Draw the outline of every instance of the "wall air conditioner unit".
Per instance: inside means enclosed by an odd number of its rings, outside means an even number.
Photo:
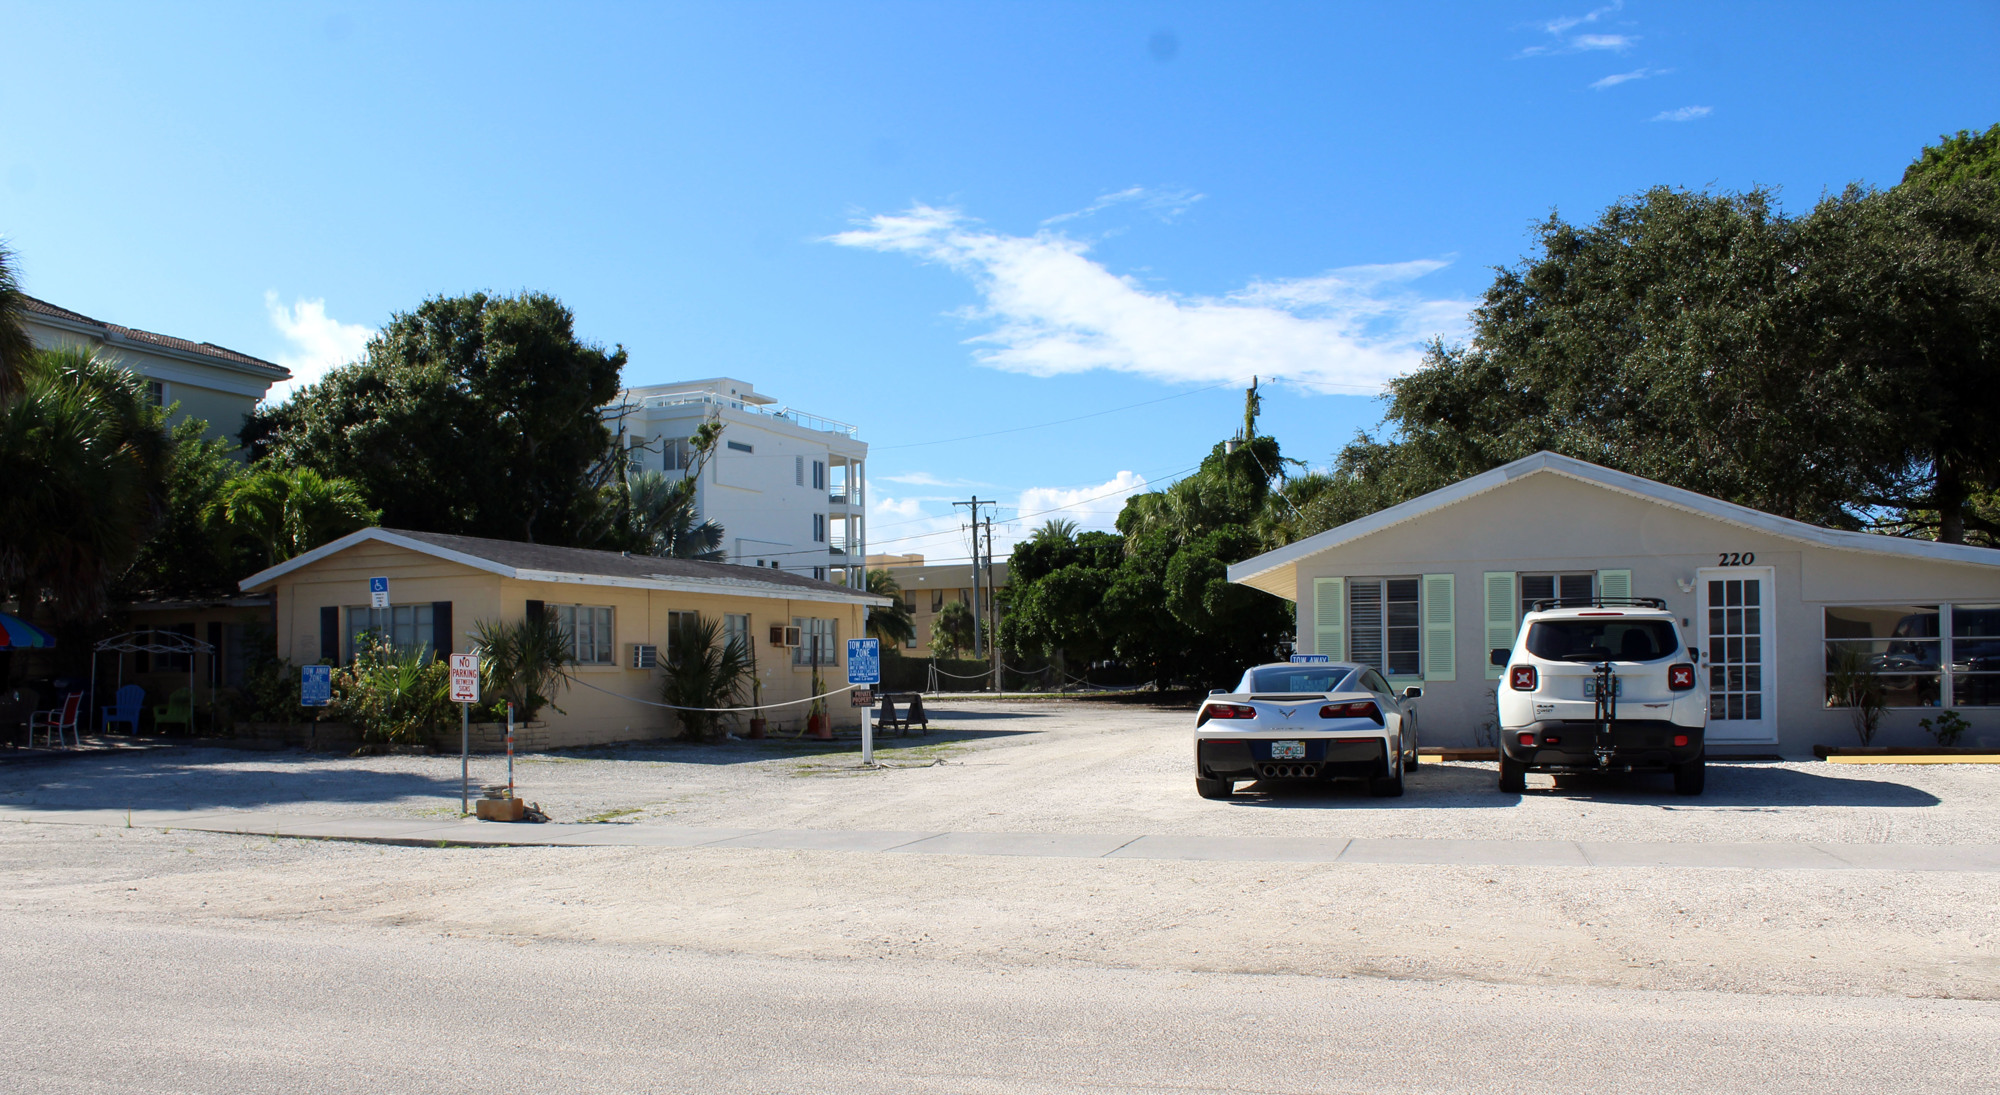
[[[772,625],[770,629],[770,642],[772,646],[778,647],[795,648],[802,645],[801,627],[795,626]]]
[[[658,667],[658,647],[653,644],[628,644],[630,655],[628,662],[629,667],[633,669],[653,669]]]

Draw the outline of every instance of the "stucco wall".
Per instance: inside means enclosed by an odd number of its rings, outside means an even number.
[[[839,622],[835,665],[820,669],[827,690],[846,684],[844,640],[862,635],[863,606],[730,593],[704,594],[567,583],[516,581],[386,544],[364,542],[279,579],[275,588],[281,625],[279,654],[301,664],[340,656],[320,649],[320,608],[368,604],[368,577],[388,576],[392,605],[452,601],[453,651],[469,650],[477,622],[521,619],[529,599],[552,605],[583,605],[613,608],[614,665],[576,667],[577,685],[556,698],[562,711],[544,711],[547,741],[570,746],[665,737],[674,732],[666,710],[633,700],[659,701],[660,671],[629,669],[629,644],[647,643],[666,648],[670,611],[694,611],[713,618],[733,612],[749,615],[764,704],[810,697],[811,668],[791,665],[790,651],[767,643],[771,624],[790,624],[794,617],[832,618]],[[771,733],[790,733],[802,728],[807,705],[799,704],[768,712]],[[833,727],[858,728],[864,711],[851,707],[845,695],[827,701]]]
[[[1546,472],[1517,479],[1494,490],[1297,563],[1298,631],[1301,649],[1311,649],[1314,635],[1313,579],[1323,577],[1383,577],[1454,573],[1453,618],[1457,670],[1453,681],[1426,681],[1419,714],[1427,745],[1470,744],[1493,711],[1492,689],[1500,682],[1488,679],[1482,577],[1488,571],[1526,572],[1631,570],[1633,595],[1662,597],[1681,620],[1689,643],[1698,639],[1697,596],[1678,585],[1719,564],[1720,553],[1754,553],[1756,565],[1773,568],[1774,650],[1769,656],[1780,752],[1805,752],[1816,744],[1857,744],[1847,712],[1824,707],[1823,607],[1828,604],[2000,603],[2000,569],[1820,548],[1672,508],[1561,475]],[[1885,718],[1876,745],[1927,745],[1916,722],[1936,709],[1894,709]],[[1958,708],[1974,727],[1964,744],[2000,744],[2000,709]]]

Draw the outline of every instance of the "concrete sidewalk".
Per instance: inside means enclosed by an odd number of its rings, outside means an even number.
[[[278,812],[134,810],[47,810],[0,807],[0,822],[195,831],[258,836],[345,840],[415,846],[527,847],[577,846],[789,849],[870,853],[1132,859],[1183,861],[1338,863],[1485,866],[1733,868],[1767,870],[2000,871],[2000,846],[1794,843],[1666,843],[1450,839],[1233,836],[833,830],[688,827],[648,824],[515,824],[456,820],[319,817]]]

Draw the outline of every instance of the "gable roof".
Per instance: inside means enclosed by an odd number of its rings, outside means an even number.
[[[771,568],[573,548],[437,533],[369,527],[340,538],[242,580],[239,587],[249,592],[355,545],[370,542],[387,544],[517,580],[668,590],[695,593],[731,593],[748,596],[887,606],[891,599]]]
[[[1296,600],[1294,563],[1430,514],[1534,474],[1557,474],[1697,515],[1819,547],[1932,561],[2000,567],[2000,550],[1875,534],[1830,529],[1782,517],[1548,451],[1540,452],[1228,567],[1228,580]]]
[[[206,358],[267,375],[273,380],[289,379],[291,375],[286,367],[208,342],[197,343],[189,340],[103,322],[24,294],[25,311],[41,318],[56,321],[59,325],[88,332],[107,342],[122,342],[142,347],[164,350]]]

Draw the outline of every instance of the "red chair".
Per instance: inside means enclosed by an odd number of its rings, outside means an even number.
[[[73,691],[67,695],[60,710],[49,710],[31,713],[28,725],[27,746],[32,749],[34,734],[39,727],[44,733],[46,742],[53,748],[64,745],[64,733],[68,734],[70,740],[80,748],[80,734],[77,724],[83,693]]]

